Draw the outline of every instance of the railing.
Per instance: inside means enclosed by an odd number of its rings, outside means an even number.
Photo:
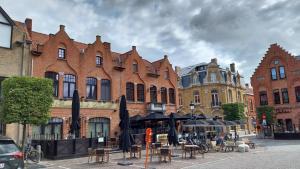
[[[166,105],[163,103],[148,103],[147,106],[147,110],[150,111],[154,111],[165,112],[166,110]]]
[[[216,108],[221,107],[222,103],[220,102],[211,102],[211,106],[212,108]]]

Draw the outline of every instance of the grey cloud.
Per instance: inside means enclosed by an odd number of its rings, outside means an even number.
[[[20,0],[10,1],[6,0],[2,6],[12,18],[23,21],[26,17],[32,17],[34,29],[45,33],[53,33],[57,31],[59,24],[65,24],[68,34],[77,40],[89,43],[94,41],[97,34],[101,35],[103,40],[111,42],[113,51],[124,52],[129,51],[132,45],[136,45],[139,52],[144,58],[153,61],[160,58],[167,53],[173,65],[187,66],[196,62],[208,61],[213,57],[217,57],[221,65],[227,64],[234,61],[239,63],[239,69],[244,72],[247,81],[270,44],[277,42],[293,53],[300,53],[300,44],[298,44],[300,23],[300,1],[294,0],[275,1],[265,0],[252,1],[246,0],[235,1],[225,0],[188,0],[75,0],[51,0],[46,1],[30,0],[25,1]]]

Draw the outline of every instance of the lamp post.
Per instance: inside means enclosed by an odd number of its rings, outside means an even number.
[[[193,115],[195,107],[195,106],[193,102],[191,101],[190,106],[191,114],[191,118],[192,120],[194,113]],[[193,132],[194,130],[194,125],[193,127]],[[194,119],[195,119],[195,118],[194,117]]]

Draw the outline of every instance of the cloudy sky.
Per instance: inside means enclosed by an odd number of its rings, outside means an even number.
[[[164,54],[168,55],[172,65],[182,67],[201,62],[206,62],[215,57],[223,67],[228,67],[230,63],[235,62],[239,70],[245,77],[247,83],[255,68],[271,43],[278,43],[293,54],[300,54],[300,1],[296,0],[230,0],[150,0],[29,0],[0,0],[0,4],[13,19],[23,21],[28,17],[33,19],[33,30],[48,34],[57,32],[60,24],[64,24],[69,35],[76,40],[88,43],[94,42],[96,34],[101,35],[103,41],[111,42],[113,51],[124,52],[130,50],[132,45],[136,45],[139,53],[146,59],[153,61],[162,58]]]

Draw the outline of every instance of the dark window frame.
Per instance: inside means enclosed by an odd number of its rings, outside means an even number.
[[[285,71],[286,73],[285,68],[284,66],[280,66],[278,67],[279,77],[281,79],[285,79],[286,78],[286,74]],[[281,72],[282,69],[280,68],[283,68],[283,72]],[[282,75],[283,75],[283,76],[282,77]]]
[[[87,77],[86,80],[86,97],[87,99],[96,100],[97,98],[97,79],[93,77]],[[92,89],[94,88],[94,93]]]
[[[278,80],[277,75],[277,71],[276,67],[272,67],[270,70],[271,76],[271,80]],[[273,75],[273,69],[275,72],[274,71],[275,75]]]
[[[101,79],[101,100],[104,101],[111,101],[111,80],[107,79]]]
[[[137,84],[137,101],[140,102],[144,102],[145,100],[145,88],[144,84]]]
[[[161,103],[166,104],[168,103],[167,92],[168,94],[167,89],[168,88],[163,87],[161,87]]]
[[[259,91],[260,104],[261,106],[266,105],[268,105],[268,99],[267,92],[265,91],[261,91],[260,93]]]
[[[153,103],[157,103],[157,87],[155,86],[151,86],[149,90],[150,90],[150,102]]]
[[[66,74],[64,75],[63,88],[64,92],[63,93],[63,97],[66,98],[72,98],[74,90],[76,90],[76,76],[72,74]],[[72,93],[71,88],[72,84],[74,84],[74,89]],[[68,91],[67,91],[68,93],[66,97],[65,92],[66,88]]]
[[[169,88],[168,93],[169,91],[169,103],[171,104],[175,104],[176,102],[175,93],[175,89],[173,88]]]
[[[59,95],[59,74],[55,72],[50,71],[46,71],[48,72],[45,72],[45,78],[51,79],[53,82],[53,95],[54,97],[58,97]]]
[[[134,83],[130,82],[127,82],[126,85],[126,100],[130,102],[134,102],[135,100],[135,87]]]
[[[99,55],[96,55],[96,66],[102,66],[103,64],[103,57]]]
[[[59,47],[58,50],[58,59],[66,59],[66,49],[61,47]]]
[[[273,96],[274,104],[281,104],[280,91],[278,89],[274,89],[276,90],[273,90]]]

